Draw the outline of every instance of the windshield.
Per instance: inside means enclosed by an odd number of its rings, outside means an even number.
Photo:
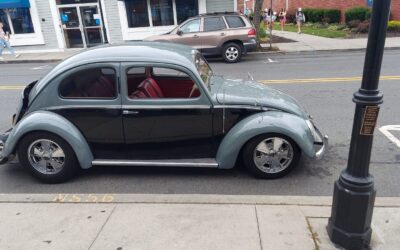
[[[210,89],[210,80],[213,73],[207,62],[203,57],[202,55],[198,53],[196,56],[195,60],[195,64],[198,71],[198,72],[207,88]]]

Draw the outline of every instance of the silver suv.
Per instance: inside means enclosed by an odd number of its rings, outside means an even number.
[[[158,41],[179,43],[191,46],[201,51],[203,55],[221,55],[227,63],[233,63],[238,62],[243,54],[256,49],[256,31],[249,19],[244,15],[234,12],[225,12],[221,13],[203,14],[190,18],[166,34],[153,36],[146,38],[147,41]]]

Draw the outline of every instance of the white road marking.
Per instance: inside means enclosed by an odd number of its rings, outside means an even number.
[[[40,70],[45,69],[49,67],[49,65],[42,65],[44,66],[41,66],[37,67],[31,69],[33,70]]]
[[[380,131],[391,141],[398,147],[400,148],[400,139],[396,138],[391,132],[388,131],[400,131],[400,125],[387,125],[379,128]]]
[[[264,63],[273,63],[278,62],[271,59],[272,58],[267,58],[267,61],[264,61]]]

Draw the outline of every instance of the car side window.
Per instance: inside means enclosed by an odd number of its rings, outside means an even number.
[[[182,26],[180,29],[181,32],[184,33],[190,33],[199,32],[200,30],[200,19],[197,19],[190,21]]]
[[[174,69],[165,67],[145,67],[145,75],[143,80],[133,88],[129,86],[130,82],[129,81],[130,76],[127,75],[128,82],[128,94],[130,99],[185,99],[196,98],[200,96],[200,92],[196,84],[190,76],[186,73],[179,70]],[[126,72],[129,73],[129,70]]]
[[[209,18],[204,18],[204,29],[203,27],[204,32],[215,31],[226,29],[226,25],[222,17],[207,17]]]
[[[246,26],[243,20],[240,16],[226,16],[225,19],[227,22],[229,27],[232,28],[237,28],[244,27]]]
[[[59,86],[59,93],[62,98],[75,99],[111,99],[116,98],[117,94],[116,81],[116,73],[115,69],[108,67],[97,67],[93,68],[80,70],[67,76],[67,77],[63,79]]]

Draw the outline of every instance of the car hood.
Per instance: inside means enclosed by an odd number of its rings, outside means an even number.
[[[308,117],[308,115],[304,108],[292,97],[280,91],[254,81],[235,80],[217,76],[212,76],[211,83],[213,86],[212,91],[216,98],[219,104],[226,105],[239,105],[258,106],[261,108],[271,108],[281,110],[287,112],[306,118]]]

